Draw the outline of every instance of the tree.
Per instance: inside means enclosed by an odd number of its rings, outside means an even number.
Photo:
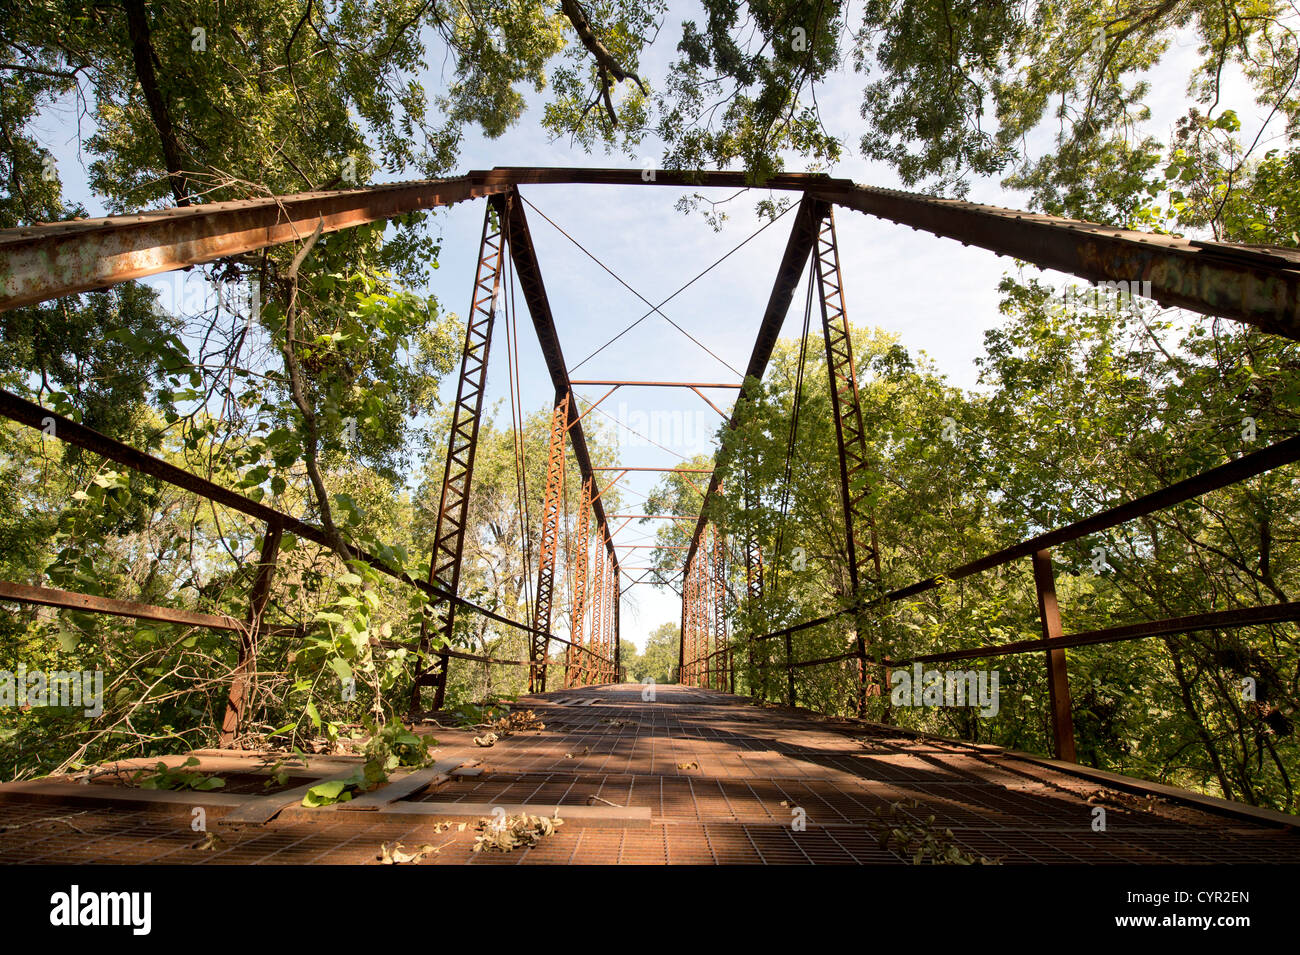
[[[635,668],[629,671],[632,681],[640,683],[654,682],[662,685],[671,682],[678,662],[678,648],[680,640],[680,629],[677,624],[669,622],[660,625],[649,633],[644,651],[636,658]]]

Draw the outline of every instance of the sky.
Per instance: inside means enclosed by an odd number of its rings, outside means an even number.
[[[673,207],[684,191],[664,186],[547,186],[523,187],[529,222],[565,357],[574,378],[740,382],[789,232],[792,214],[764,230],[753,209],[765,192],[752,192],[727,203],[728,220],[716,233],[700,215],[685,215]],[[841,209],[835,214],[848,314],[854,326],[877,326],[894,334],[914,355],[925,352],[956,387],[975,388],[984,332],[999,323],[997,283],[1016,263],[979,249]],[[682,389],[624,388],[607,398],[600,408],[622,424],[592,414],[618,442],[621,463],[633,467],[672,467],[684,456],[710,452],[719,415],[692,392]],[[660,154],[656,143],[646,142],[643,158],[587,153],[564,142],[551,142],[539,125],[541,99],[534,96],[522,121],[496,141],[471,134],[462,147],[458,171],[504,166],[613,166],[640,169]],[[439,268],[429,271],[427,288],[445,307],[463,316],[469,306],[483,213],[483,201],[460,204],[438,213],[433,227],[443,237]],[[857,156],[863,77],[846,72],[817,91],[825,124],[846,143],[845,159],[828,173],[868,185],[902,188],[892,169]],[[1153,76],[1151,130],[1166,141],[1175,119],[1187,110],[1185,83],[1197,55],[1194,43],[1180,38]],[[48,116],[42,127],[69,199],[81,201],[92,216],[105,214],[101,203],[87,191],[73,110],[65,108]],[[662,309],[716,355],[712,356],[654,314],[578,369],[576,364],[649,308],[542,217],[544,213],[644,297],[656,304],[741,242],[748,243]],[[670,589],[634,586],[625,593],[621,609],[622,636],[641,646],[655,626],[680,619],[680,600]],[[534,337],[525,322],[520,331],[521,390],[526,413],[549,407],[553,389]],[[673,3],[658,42],[642,62],[642,75],[662,78],[673,55],[681,19],[694,14],[690,4]],[[504,349],[498,340],[489,369],[488,398],[502,424],[509,425]],[[658,477],[650,472],[634,472],[621,481],[625,513],[636,512]],[[974,182],[969,200],[1013,207],[1024,206],[1026,199],[988,180]],[[655,524],[633,522],[614,539],[627,545],[648,543]],[[802,284],[782,334],[796,337],[802,316]],[[622,564],[644,567],[649,550],[620,550]],[[735,393],[718,389],[705,394],[726,412]],[[1250,131],[1250,97],[1236,95],[1237,107]],[[579,398],[595,400],[607,389],[579,386]],[[703,190],[711,200],[726,199],[735,190]],[[666,447],[657,447],[628,432],[628,426]],[[426,86],[439,86],[439,74],[427,73]],[[452,398],[455,374],[446,383],[444,398]],[[1045,279],[1062,283],[1067,277],[1048,272]],[[555,620],[554,632],[565,633],[564,621]],[[83,119],[82,140],[92,131]],[[1234,75],[1232,89],[1245,90]],[[1047,146],[1049,130],[1036,145]]]

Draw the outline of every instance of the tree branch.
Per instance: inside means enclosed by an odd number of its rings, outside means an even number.
[[[353,556],[350,548],[334,525],[328,492],[319,468],[318,455],[318,427],[314,408],[306,396],[301,369],[297,360],[294,348],[297,318],[298,278],[299,269],[324,230],[322,219],[312,234],[294,258],[287,275],[290,287],[286,318],[284,353],[290,381],[291,396],[304,421],[304,462],[320,511],[322,524],[336,551],[345,562],[350,561]]]
[[[126,16],[136,74],[153,122],[159,134],[165,165],[170,178],[171,188],[179,206],[190,205],[185,178],[182,172],[181,149],[165,102],[160,91],[154,66],[156,55],[152,46],[147,14],[142,0],[124,0],[123,6]]]
[[[648,94],[647,87],[638,75],[625,68],[596,34],[578,0],[561,0],[561,10],[573,27],[580,41],[596,61],[600,88],[596,95],[603,98],[612,123],[616,126],[617,120],[610,97],[611,77],[616,83],[630,79],[637,83],[643,94]]]

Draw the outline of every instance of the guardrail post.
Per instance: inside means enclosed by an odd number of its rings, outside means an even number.
[[[1066,655],[1064,649],[1048,649],[1046,653],[1050,714],[1056,759],[1077,763]],[[1060,639],[1063,635],[1055,587],[1054,574],[1050,549],[1036,551],[1032,559],[1042,632],[1044,640]]]
[[[248,620],[248,629],[240,634],[238,661],[232,677],[226,708],[223,718],[219,744],[221,748],[230,748],[236,740],[244,712],[252,672],[256,670],[257,646],[262,627],[262,617],[270,595],[271,583],[276,567],[283,529],[279,520],[267,524],[254,581],[250,590]]]

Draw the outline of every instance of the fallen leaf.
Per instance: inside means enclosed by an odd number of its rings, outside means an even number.
[[[483,850],[509,852],[517,848],[535,846],[544,838],[554,834],[555,830],[564,823],[558,816],[550,817],[535,816],[522,813],[515,816],[507,816],[503,819],[491,818],[482,818],[474,826],[479,833],[472,851],[477,853]]]
[[[200,851],[215,851],[223,845],[223,841],[219,835],[213,831],[208,831],[202,839],[190,846],[190,848]]]
[[[423,844],[409,851],[403,851],[404,846],[399,842],[381,844],[380,862],[386,865],[396,864],[417,863],[422,860],[425,856],[439,852],[441,848],[452,843],[448,842],[438,847],[431,844]]]

